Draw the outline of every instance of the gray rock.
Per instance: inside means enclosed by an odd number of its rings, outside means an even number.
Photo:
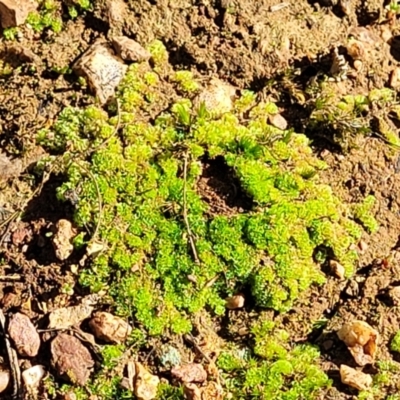
[[[89,85],[99,99],[101,104],[105,104],[108,100],[114,96],[116,87],[118,86],[126,73],[127,67],[123,62],[112,54],[111,50],[104,44],[100,43],[96,43],[89,48],[78,60],[74,65],[73,69],[77,74],[86,78]]]

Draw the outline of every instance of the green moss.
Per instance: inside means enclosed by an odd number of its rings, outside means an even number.
[[[400,331],[398,331],[393,338],[390,344],[390,347],[391,351],[398,352],[400,352]]]
[[[33,12],[29,14],[25,22],[30,25],[34,31],[38,32],[42,32],[44,29],[48,28],[52,30],[56,33],[58,33],[62,30],[63,24],[61,17],[61,10],[59,4],[53,0],[45,0],[40,3],[39,12]]]
[[[355,253],[348,250],[361,233],[347,216],[349,211],[334,195],[329,187],[318,183],[318,172],[326,166],[313,156],[307,137],[289,131],[283,133],[267,123],[266,115],[277,112],[274,103],[260,103],[252,108],[250,121],[244,125],[233,112],[216,119],[204,109],[195,114],[188,99],[171,106],[171,112],[162,114],[153,124],[140,122],[140,115],[156,106],[143,99],[149,96],[158,97],[163,82],[144,63],[131,66],[119,90],[120,111],[123,128],[118,136],[114,134],[117,120],[94,106],[85,109],[65,108],[51,131],[41,131],[39,140],[49,147],[64,154],[68,179],[58,191],[61,200],[70,189],[80,186],[80,193],[75,215],[76,224],[93,228],[100,222],[98,234],[108,249],[81,272],[80,283],[94,291],[106,290],[114,297],[118,313],[127,315],[134,311],[136,319],[153,334],[160,334],[167,329],[179,334],[191,330],[190,316],[206,307],[221,315],[224,311],[224,297],[241,285],[250,285],[257,305],[282,311],[288,310],[295,299],[313,283],[324,283],[324,277],[312,254],[320,245],[331,249],[337,260],[350,269],[355,260]],[[222,157],[254,204],[253,208],[242,214],[210,217],[197,185],[205,153],[209,158]],[[166,51],[157,42],[150,47],[157,63],[166,63]],[[244,109],[254,103],[254,96],[246,91],[238,101],[236,109]],[[356,209],[356,216],[372,231],[371,221],[365,216],[369,203]],[[174,74],[182,81],[189,79],[189,74]],[[90,152],[90,163],[85,159]]]
[[[165,82],[173,82],[184,96],[198,88],[190,72],[172,72],[165,48],[158,41],[150,46],[154,68],[145,63],[131,65],[117,93],[118,106],[110,106],[109,113],[95,106],[80,109],[69,107],[64,109],[53,127],[39,132],[39,142],[56,154],[66,181],[56,190],[60,200],[69,201],[71,191],[76,191],[74,220],[83,229],[75,244],[79,249],[92,241],[102,241],[105,250],[88,261],[79,276],[80,283],[92,291],[107,294],[117,314],[134,319],[135,329],[129,341],[139,348],[146,342],[146,334],[155,335],[181,334],[191,331],[194,315],[205,310],[215,315],[225,314],[225,298],[244,287],[250,288],[256,306],[287,312],[300,294],[314,284],[322,284],[325,279],[320,267],[328,252],[351,273],[357,254],[349,248],[361,237],[362,229],[353,219],[358,219],[370,232],[374,227],[370,215],[370,199],[352,209],[337,198],[330,187],[319,182],[318,174],[327,166],[314,156],[307,137],[289,130],[283,132],[268,124],[268,116],[279,111],[275,103],[256,103],[256,96],[247,90],[235,103],[232,112],[219,116],[202,106],[195,110],[189,97],[180,98],[160,115],[157,99],[162,99]],[[291,347],[288,332],[276,329],[271,321],[265,320],[254,326],[255,347],[244,353],[237,349],[223,353],[217,363],[230,377],[226,387],[239,398],[282,399],[313,398],[319,389],[329,385],[329,379],[317,368],[318,350],[309,346]],[[234,209],[219,214],[205,201],[199,183],[205,163],[222,162],[235,180],[235,190],[248,196],[248,207],[240,212]],[[106,373],[118,363],[123,347],[107,345],[104,349],[104,370],[93,380],[93,391],[112,399],[121,395],[117,380]],[[160,398],[179,398],[182,390],[161,385]],[[154,121],[149,121],[149,115],[159,115]]]
[[[362,203],[355,206],[353,208],[354,217],[362,223],[362,224],[369,233],[374,233],[378,230],[379,226],[376,220],[372,214],[372,210],[375,204],[376,199],[373,195],[368,195],[363,201]]]
[[[292,348],[289,344],[289,333],[276,329],[273,322],[260,318],[253,328],[255,344],[254,353],[237,349],[222,353],[218,360],[218,366],[224,371],[223,377],[228,383],[229,390],[235,399],[255,398],[260,399],[316,399],[322,389],[329,387],[331,383],[327,376],[317,365],[319,354],[318,350],[314,347],[306,345],[299,345]]]

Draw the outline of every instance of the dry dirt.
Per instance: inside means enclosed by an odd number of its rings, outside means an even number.
[[[156,0],[128,1],[112,14],[109,1],[97,0],[92,11],[74,21],[66,20],[63,31],[57,35],[49,31],[39,34],[23,26],[18,41],[0,41],[0,59],[14,67],[14,74],[0,78],[0,149],[8,156],[30,159],[30,153],[35,151],[35,135],[39,129],[50,124],[66,105],[83,105],[93,102],[90,94],[77,85],[74,75],[57,73],[55,69],[70,66],[85,49],[98,38],[106,39],[116,34],[124,34],[145,45],[159,38],[168,48],[170,62],[176,67],[191,70],[201,81],[216,76],[242,89],[252,89],[262,97],[268,96],[276,100],[289,123],[298,132],[303,132],[309,112],[297,95],[315,75],[330,72],[330,48],[344,46],[350,33],[362,27],[368,30],[372,43],[359,72],[350,66],[351,78],[336,84],[337,94],[367,94],[370,89],[388,86],[390,72],[400,63],[400,25],[398,19],[388,20],[383,1],[347,0],[348,8],[325,1],[288,0],[281,4],[276,0]],[[343,359],[349,359],[347,351],[334,335],[321,335],[321,329],[309,332],[307,321],[328,320],[328,329],[334,330],[349,318],[365,319],[380,331],[385,346],[400,327],[400,312],[387,295],[389,288],[400,282],[400,195],[397,191],[400,186],[399,154],[376,137],[361,138],[354,148],[343,154],[327,140],[318,138],[314,151],[330,165],[323,177],[346,202],[353,203],[372,193],[377,199],[376,216],[380,224],[379,233],[363,238],[368,247],[361,256],[356,274],[351,280],[341,283],[329,278],[327,284],[308,293],[299,301],[294,310],[282,319],[284,326],[292,332],[294,342],[309,342],[319,344],[323,352],[323,365],[334,380],[333,388],[325,394],[324,399],[352,399],[354,393],[339,383],[338,366]],[[40,325],[43,312],[74,303],[65,288],[69,285],[80,292],[70,265],[80,260],[81,254],[74,254],[68,263],[60,263],[55,256],[51,241],[45,234],[59,218],[71,219],[72,207],[56,202],[55,189],[63,178],[54,176],[44,184],[40,196],[32,198],[30,175],[23,174],[0,185],[0,215],[3,219],[1,240],[0,295],[3,312],[22,310]],[[218,160],[206,164],[200,187],[214,214],[240,212],[251,207],[251,201],[238,191],[233,177],[226,180]],[[248,317],[243,310],[230,323],[230,335],[245,330]],[[22,221],[6,225],[9,212],[25,210]],[[389,361],[393,356],[383,349],[380,359]]]

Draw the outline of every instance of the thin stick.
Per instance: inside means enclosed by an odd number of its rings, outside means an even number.
[[[6,333],[5,324],[6,326],[5,317],[3,313],[0,309],[0,326],[2,330],[5,343],[12,376],[13,384],[12,399],[18,400],[22,398],[21,387],[21,372],[19,367],[17,353],[12,347]]]
[[[189,241],[195,262],[200,265],[200,261],[198,257],[194,239],[190,226],[188,219],[187,212],[187,154],[185,154],[184,159],[184,173],[183,202],[183,216],[187,231]]]

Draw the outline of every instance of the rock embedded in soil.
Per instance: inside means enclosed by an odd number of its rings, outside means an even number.
[[[367,323],[363,321],[352,321],[344,324],[337,334],[340,340],[344,342],[353,356],[356,363],[361,366],[365,366],[365,365],[374,363],[377,348],[377,344],[379,340],[379,333]]]
[[[330,260],[329,263],[329,265],[333,274],[338,278],[341,280],[345,278],[345,268],[339,263],[335,260]]]
[[[236,89],[232,86],[218,79],[214,78],[210,82],[207,88],[203,89],[199,94],[194,100],[194,104],[197,109],[203,104],[211,112],[218,115],[230,112],[233,108],[233,99],[236,93]]]
[[[35,11],[38,7],[38,2],[31,0],[0,0],[0,17],[1,25],[3,29],[19,26],[25,22],[30,12]]]
[[[36,365],[32,367],[27,369],[22,372],[22,378],[26,387],[29,391],[31,391],[37,388],[45,376],[46,375],[46,371],[43,365]]]
[[[80,305],[57,309],[51,312],[49,316],[49,322],[48,329],[65,329],[75,325],[79,325],[82,321],[90,317],[93,311],[93,307],[87,304],[82,304]]]
[[[399,88],[400,84],[400,67],[395,67],[390,74],[389,85],[391,88],[395,89]]]
[[[160,381],[158,376],[150,374],[143,365],[137,362],[136,361],[135,366],[136,373],[135,380],[134,393],[138,400],[151,400],[157,397],[157,392]]]
[[[366,390],[371,387],[373,381],[371,376],[355,369],[345,365],[340,365],[340,372],[341,382],[346,385],[350,386],[358,390]]]
[[[105,104],[110,98],[114,97],[116,88],[119,84],[125,75],[128,67],[119,59],[113,55],[111,49],[105,44],[99,43],[95,43],[83,54],[73,66],[74,72],[86,79],[90,87],[98,98],[101,104]]]
[[[207,378],[207,373],[204,368],[202,364],[194,363],[191,363],[175,367],[171,370],[171,375],[185,383],[194,383],[192,382],[200,383],[204,382]]]
[[[125,341],[131,333],[132,329],[130,325],[121,318],[106,312],[97,312],[91,320],[90,319],[89,325],[92,331],[96,338],[104,341],[108,343],[121,343]]]
[[[62,261],[67,259],[72,253],[74,249],[72,239],[76,236],[77,232],[73,227],[71,222],[65,219],[62,219],[57,222],[55,227],[56,231],[53,237],[52,241],[55,254],[58,259]]]
[[[282,115],[278,114],[273,114],[268,117],[268,122],[273,126],[281,130],[286,130],[288,126],[288,124],[286,120]]]
[[[83,386],[88,382],[94,362],[88,349],[76,338],[70,335],[63,333],[59,333],[53,340],[51,343],[51,364],[61,378],[73,384],[77,384]]]
[[[144,48],[138,43],[132,39],[125,36],[117,36],[112,38],[112,43],[115,51],[119,57],[126,61],[136,62],[140,62],[147,61],[151,58],[151,53]]]
[[[20,356],[35,357],[38,353],[41,343],[39,335],[34,325],[26,315],[19,313],[17,313],[11,316],[8,327],[8,333],[10,337],[14,343],[17,351]]]
[[[245,297],[241,294],[236,294],[238,295],[231,296],[226,299],[226,308],[231,310],[243,308],[243,307],[245,303]]]

